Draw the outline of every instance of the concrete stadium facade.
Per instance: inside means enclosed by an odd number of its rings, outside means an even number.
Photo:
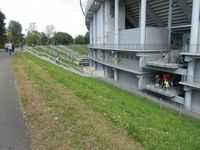
[[[86,5],[85,16],[86,25],[90,34],[90,42],[89,46],[90,50],[91,66],[94,66],[96,70],[102,72],[103,77],[111,80],[114,82],[125,85],[130,90],[145,92],[151,95],[182,107],[189,111],[200,114],[200,15],[200,0],[153,0],[155,1],[147,0],[88,0]],[[170,86],[163,87],[165,79],[165,76],[168,76],[167,82],[169,82]],[[158,77],[162,82],[155,84]]]

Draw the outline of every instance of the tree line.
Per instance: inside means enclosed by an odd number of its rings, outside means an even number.
[[[56,45],[64,44],[62,45],[73,44],[87,44],[89,41],[89,36],[88,32],[84,35],[79,35],[74,38],[69,34],[65,32],[57,32],[55,31],[55,27],[52,25],[47,25],[44,32],[40,32],[36,30],[36,23],[33,22],[29,24],[29,26],[27,30],[26,28],[27,33],[26,35],[22,34],[22,26],[18,21],[12,20],[8,23],[8,27],[6,29],[6,23],[5,25],[4,21],[6,18],[4,14],[0,10],[0,48],[4,48],[3,47],[6,42],[10,42],[13,43],[17,46],[23,45],[25,44],[29,46],[40,45],[47,45],[51,44]]]

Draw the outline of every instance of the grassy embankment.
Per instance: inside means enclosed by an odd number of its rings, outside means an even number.
[[[59,121],[64,124],[66,119],[73,123],[80,119],[76,117],[76,113],[80,114],[80,110],[74,111],[74,107],[67,108],[65,98],[61,98],[56,88],[54,92],[50,91],[55,88],[55,85],[60,84],[65,88],[71,91],[78,99],[77,104],[82,103],[89,109],[92,108],[93,112],[103,114],[105,118],[109,118],[115,124],[126,129],[129,134],[129,137],[133,138],[140,142],[146,149],[165,150],[167,149],[172,150],[178,149],[185,150],[195,150],[200,149],[200,121],[183,115],[180,117],[177,112],[164,108],[160,109],[159,105],[150,102],[140,97],[121,90],[96,79],[87,78],[68,72],[49,63],[27,54],[18,53],[15,57],[15,70],[19,70],[18,65],[22,65],[30,80],[35,84],[38,90],[42,95],[45,103],[49,108],[55,108],[55,113]],[[72,146],[76,142],[82,148],[88,148],[87,142],[80,142],[86,133],[72,138],[75,142],[71,142]],[[74,132],[80,132],[77,130],[87,130],[91,127],[81,127],[76,128]],[[107,145],[111,142],[105,144],[106,140],[104,139],[99,139],[102,145]],[[26,107],[26,100],[23,100],[23,103]],[[50,78],[54,83],[49,83]],[[93,128],[98,128],[98,126],[93,126]],[[90,132],[91,136],[95,132]],[[36,68],[40,68],[37,72]],[[38,67],[34,67],[35,64]],[[122,149],[126,149],[124,146]],[[44,79],[41,77],[44,76]],[[49,79],[45,80],[45,78]]]
[[[69,60],[68,57],[64,54],[57,51],[53,49],[51,49],[47,47],[45,48],[48,50],[45,50],[41,47],[34,47],[33,49],[41,53],[46,53],[46,54],[56,58],[58,52],[59,55],[58,56],[59,60],[66,64],[73,66],[71,67],[75,67],[78,65],[74,63],[73,63],[70,58]]]
[[[70,45],[65,45],[65,46],[78,53],[82,55],[87,55],[89,51],[88,45],[83,44],[81,45],[76,44],[72,44]]]

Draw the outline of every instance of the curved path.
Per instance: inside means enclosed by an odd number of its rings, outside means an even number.
[[[23,118],[23,114],[20,106],[19,101],[16,90],[14,78],[12,70],[12,56],[10,56],[6,53],[0,53],[0,149],[3,150],[29,150],[31,146],[29,136],[27,135],[25,122]]]

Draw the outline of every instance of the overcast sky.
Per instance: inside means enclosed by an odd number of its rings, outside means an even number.
[[[45,30],[45,26],[49,24],[53,24],[57,32],[59,31],[66,32],[70,34],[74,37],[78,35],[79,34],[85,34],[87,31],[85,24],[84,16],[83,15],[79,4],[79,0],[0,0],[0,7],[1,11],[5,14],[6,18],[6,23],[8,24],[10,20],[14,20],[20,22],[20,25],[21,23],[23,30],[24,34],[29,25],[29,23],[34,22],[36,23],[37,30],[41,32]]]

